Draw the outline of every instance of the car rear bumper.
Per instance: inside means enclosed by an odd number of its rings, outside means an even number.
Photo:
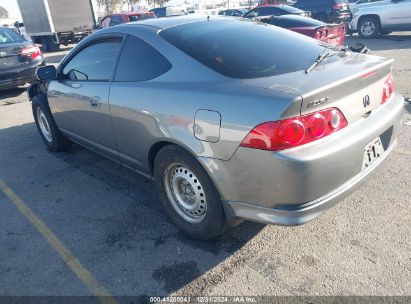
[[[325,210],[348,195],[367,179],[377,166],[381,164],[391,151],[396,143],[397,134],[404,107],[404,99],[396,93],[387,103],[375,110],[368,117],[354,123],[332,135],[312,143],[288,150],[274,152],[240,147],[229,161],[201,158],[200,160],[214,181],[225,204],[226,215],[231,218],[242,218],[267,223],[287,225],[301,224],[313,219]],[[381,138],[385,152],[366,169],[362,169],[365,147],[377,137]]]
[[[273,224],[291,226],[304,224],[314,219],[352,193],[372,176],[371,173],[383,162],[396,146],[397,141],[394,141],[384,155],[376,161],[369,167],[335,190],[317,199],[301,205],[293,205],[288,207],[284,206],[275,208],[266,208],[239,202],[224,202],[224,208],[228,216],[233,219],[238,218],[254,221],[267,224]]]
[[[8,89],[31,82],[37,80],[36,73],[37,68],[46,64],[44,60],[34,65],[32,65],[23,69],[19,68],[5,71],[0,73],[0,90]]]

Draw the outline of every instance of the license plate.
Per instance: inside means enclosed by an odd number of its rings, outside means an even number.
[[[12,57],[0,58],[0,68],[7,68],[13,66],[15,66],[19,64],[17,55]]]
[[[385,152],[381,142],[380,137],[377,137],[367,145],[365,146],[364,153],[362,169],[364,169],[368,167]]]

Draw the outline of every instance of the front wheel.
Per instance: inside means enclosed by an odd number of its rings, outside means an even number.
[[[362,19],[361,19],[358,25],[358,33],[361,38],[365,38],[366,39],[371,38],[375,38],[380,32],[380,25],[378,19],[374,17],[366,17]]]
[[[219,194],[210,178],[195,158],[187,152],[177,146],[170,145],[163,148],[158,154],[155,161],[154,172],[156,184],[161,202],[164,208],[173,221],[183,232],[192,237],[199,239],[212,239],[220,235],[226,227],[226,220]]]
[[[32,110],[34,118],[36,125],[41,137],[47,146],[51,151],[61,151],[66,149],[70,146],[71,142],[60,132],[53,118],[46,99],[45,95],[38,95],[33,98],[32,103]]]

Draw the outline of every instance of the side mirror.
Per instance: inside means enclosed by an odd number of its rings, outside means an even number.
[[[40,67],[38,68],[36,72],[37,78],[44,81],[53,80],[57,79],[57,72],[55,66],[51,65],[46,65],[48,66]]]

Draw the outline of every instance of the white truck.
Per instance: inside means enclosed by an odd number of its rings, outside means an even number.
[[[17,0],[27,34],[32,40],[35,43],[41,44],[45,51],[53,51],[59,49],[60,44],[76,43],[91,32],[95,23],[95,17],[91,0]]]
[[[360,37],[365,38],[373,38],[380,34],[387,34],[393,31],[411,31],[411,0],[360,0],[349,6],[353,15],[350,24],[350,30],[357,31]]]

